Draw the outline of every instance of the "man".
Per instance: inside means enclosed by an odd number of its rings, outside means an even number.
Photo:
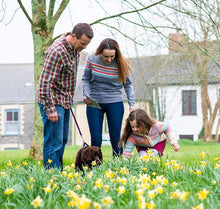
[[[73,102],[73,98],[75,89],[77,73],[77,68],[79,61],[79,52],[86,48],[93,37],[93,31],[90,25],[86,23],[79,23],[73,27],[72,32],[62,36],[56,40],[48,49],[45,55],[43,67],[37,88],[37,101],[39,106],[43,124],[44,132],[43,155],[43,160],[45,168],[57,168],[62,170],[63,166],[63,157],[65,146],[68,140],[70,108]]]

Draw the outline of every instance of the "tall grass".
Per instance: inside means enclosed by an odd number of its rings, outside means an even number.
[[[220,208],[220,143],[205,143],[201,141],[194,142],[186,140],[180,140],[181,151],[175,153],[168,144],[162,158],[157,157],[153,159],[149,156],[142,158],[138,158],[136,151],[131,159],[126,159],[118,158],[112,159],[111,154],[111,147],[107,146],[103,146],[104,162],[99,168],[94,167],[92,171],[85,168],[84,173],[76,172],[73,165],[76,153],[80,146],[76,147],[66,147],[64,158],[64,171],[54,170],[45,171],[41,161],[32,161],[27,158],[28,154],[28,150],[17,150],[0,152],[1,163],[0,174],[0,209],[23,208],[46,208],[44,209],[77,208],[84,209],[89,208],[93,209],[106,208],[129,209],[143,208],[150,209],[156,208],[171,209],[183,209],[187,208],[194,209],[200,209],[205,208],[212,209],[216,209]]]

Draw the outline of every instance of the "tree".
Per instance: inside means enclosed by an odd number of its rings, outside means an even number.
[[[34,47],[34,71],[35,87],[37,85],[41,71],[43,62],[44,54],[47,49],[54,39],[54,29],[59,19],[65,10],[67,6],[70,2],[70,0],[63,0],[59,3],[53,0],[48,1],[44,0],[32,0],[31,4],[32,18],[30,15],[21,0],[17,0],[20,7],[27,19],[31,25]],[[135,37],[134,34],[127,30],[130,26],[135,26],[144,35],[147,29],[155,29],[149,21],[147,21],[147,11],[152,7],[165,1],[166,0],[156,0],[149,4],[144,1],[132,0],[119,0],[118,3],[119,12],[113,15],[110,11],[111,11],[110,3],[108,1],[108,9],[103,6],[104,1],[96,1],[96,3],[104,12],[105,16],[89,24],[92,25],[101,25],[108,28],[112,32],[113,36],[116,33],[121,35],[137,44],[141,44],[141,36]],[[42,135],[43,131],[42,130],[41,119],[38,107],[36,102],[35,107],[35,120],[34,131],[31,149],[30,150],[30,157],[37,159],[41,157],[41,153]],[[4,12],[4,5],[6,4],[4,0],[2,0],[2,6]],[[111,5],[115,5],[115,2]]]
[[[219,78],[215,77],[217,72],[212,73],[213,65],[220,67],[219,57],[220,43],[219,37],[220,17],[220,2],[217,0],[194,0],[174,1],[170,0],[167,4],[163,4],[162,6],[167,8],[167,11],[161,10],[161,5],[158,8],[158,16],[163,17],[168,24],[177,28],[180,33],[184,34],[185,38],[185,41],[178,52],[179,56],[183,56],[195,65],[194,72],[198,79],[198,85],[200,85],[201,91],[201,105],[203,117],[204,138],[206,142],[212,141],[212,132],[217,113],[220,108],[220,98],[219,95],[213,106],[208,90],[210,81],[219,82]],[[220,119],[218,119],[215,137],[215,140],[218,141],[220,123]],[[180,43],[176,43],[177,45],[181,45]]]

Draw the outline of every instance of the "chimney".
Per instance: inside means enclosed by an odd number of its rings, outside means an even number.
[[[170,33],[169,36],[169,53],[174,53],[179,52],[182,48],[184,44],[184,35],[178,32],[174,33]]]

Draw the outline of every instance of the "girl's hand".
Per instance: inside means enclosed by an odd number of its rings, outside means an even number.
[[[178,143],[170,145],[172,146],[172,147],[175,152],[179,151],[180,147]]]

